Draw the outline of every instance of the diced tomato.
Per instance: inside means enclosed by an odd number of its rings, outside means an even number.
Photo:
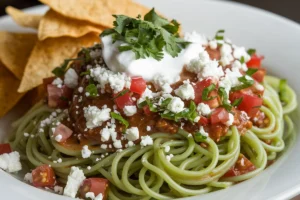
[[[258,82],[260,83],[263,82],[265,74],[266,74],[266,69],[260,68],[262,69],[260,69],[252,75],[253,79],[254,79]]]
[[[146,115],[150,115],[151,113],[149,106],[145,106],[144,105],[143,110]]]
[[[73,90],[64,85],[63,84],[62,88],[58,88],[57,86],[50,84],[47,85],[48,101],[48,106],[52,108],[65,108],[68,106],[68,102],[71,100],[72,96]]]
[[[132,78],[131,82],[130,91],[135,92],[133,93],[141,94],[139,95],[143,94],[146,88],[147,87],[146,82],[142,77],[132,77],[131,80]]]
[[[237,106],[238,109],[244,111],[248,114],[249,117],[254,117],[259,110],[259,107],[262,106],[263,100],[263,99],[258,97],[258,96],[253,95],[240,92],[235,92],[230,94],[230,99],[232,103],[235,99],[243,98],[242,102]]]
[[[32,184],[36,187],[51,187],[55,185],[56,180],[55,176],[54,171],[52,168],[45,164],[46,165],[42,165],[33,170],[32,173],[33,182]]]
[[[56,128],[54,133],[53,136],[55,139],[56,137],[56,136],[60,135],[61,137],[60,141],[57,141],[61,143],[64,142],[72,135],[73,131],[69,128],[66,126],[62,124],[59,124]]]
[[[54,82],[55,77],[51,77],[49,78],[44,78],[43,81],[43,85],[45,89],[46,90],[47,90],[47,86],[50,84],[52,84],[53,80]]]
[[[12,151],[11,147],[9,143],[4,143],[6,144],[0,144],[0,155],[3,154],[7,153],[11,153]]]
[[[265,58],[262,56],[258,56],[255,54],[254,53],[251,57],[251,59],[246,63],[249,68],[260,68],[261,64],[261,61]]]
[[[201,116],[199,122],[198,120],[198,124],[204,126],[208,125],[209,121],[208,118]]]
[[[251,161],[246,158],[243,154],[240,154],[238,159],[234,166],[229,169],[230,170],[225,173],[224,177],[232,177],[237,176],[248,173],[256,169],[256,168]]]
[[[126,93],[120,96],[117,95],[119,94],[114,95],[119,97],[115,98],[115,100],[114,100],[118,107],[118,108],[122,109],[126,106],[130,105],[134,105],[134,101],[133,101],[129,92]]]
[[[222,123],[226,123],[229,119],[229,114],[227,110],[225,108],[219,107],[220,108],[216,108],[212,113],[210,119],[212,124]]]
[[[215,98],[211,100],[207,101],[203,101],[202,98],[202,94],[204,89],[210,86],[214,82],[210,77],[199,82],[198,81],[194,87],[195,94],[195,98],[194,100],[196,104],[198,104],[202,102],[209,105],[211,109],[212,108],[215,108],[219,106],[219,103],[218,98]],[[216,91],[212,91],[208,96],[208,97],[212,97],[217,96],[217,92]]]
[[[103,200],[106,200],[107,198],[109,183],[110,182],[106,179],[102,178],[87,178],[89,179],[85,179],[80,188],[79,192],[81,197],[84,198],[87,192],[91,192],[94,193],[95,196],[97,196],[101,193],[103,196]]]

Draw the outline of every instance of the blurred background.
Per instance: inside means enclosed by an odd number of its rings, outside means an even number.
[[[299,12],[300,4],[300,0],[232,0],[234,1],[250,5],[270,11],[286,17],[299,23],[300,23],[300,10]],[[5,6],[10,5],[19,8],[25,8],[40,4],[39,3],[38,0],[0,0],[0,16],[4,15],[5,11],[4,10]]]

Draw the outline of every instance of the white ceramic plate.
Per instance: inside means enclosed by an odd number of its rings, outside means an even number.
[[[226,36],[233,40],[235,44],[247,47],[253,47],[266,57],[264,64],[271,73],[287,79],[298,95],[300,94],[300,77],[300,55],[299,51],[300,45],[300,26],[293,22],[268,12],[262,10],[239,4],[226,1],[198,0],[138,0],[150,7],[155,7],[167,16],[175,18],[182,23],[185,31],[191,31],[195,30],[212,37],[218,29],[226,29]],[[277,162],[256,177],[227,189],[196,197],[186,198],[186,200],[194,200],[198,199],[205,200],[223,199],[238,200],[265,200],[269,199],[276,200],[289,199],[300,193],[300,161],[299,157],[300,147],[300,140],[298,136],[294,143]],[[68,198],[40,190],[25,184],[0,170],[0,199],[45,200],[63,200]],[[0,120],[0,141],[4,138],[9,129],[10,122],[22,111],[17,108],[12,111],[4,118]],[[8,17],[2,17],[0,20],[0,30],[19,31],[25,31],[19,27]],[[26,9],[33,13],[43,13],[48,9],[43,6]],[[300,118],[296,118],[298,124]],[[27,32],[31,29],[25,29]]]

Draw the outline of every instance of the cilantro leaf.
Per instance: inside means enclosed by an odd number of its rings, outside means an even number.
[[[62,65],[53,69],[52,72],[56,77],[60,77],[64,75],[68,67],[70,62],[72,61],[79,60],[83,60],[80,58],[76,58],[72,59],[65,59]]]
[[[102,32],[101,37],[111,35],[113,39],[113,42],[118,41],[125,42],[120,46],[118,48],[120,52],[132,50],[134,52],[136,59],[144,58],[148,57],[152,57],[157,60],[161,60],[163,57],[163,50],[164,50],[173,57],[178,56],[182,49],[186,47],[190,43],[180,38],[178,32],[180,24],[176,20],[172,20],[171,22],[164,18],[159,16],[153,8],[151,11],[144,16],[144,20],[143,21],[139,15],[137,18],[131,18],[127,16],[121,15],[112,15],[115,17],[114,28],[106,30]]]
[[[113,112],[110,113],[110,114],[112,118],[116,119],[117,120],[122,124],[125,125],[126,129],[128,128],[129,124],[129,122],[123,118],[120,114]]]
[[[91,97],[96,97],[98,94],[98,90],[95,84],[90,84],[86,87],[86,91],[90,94]]]

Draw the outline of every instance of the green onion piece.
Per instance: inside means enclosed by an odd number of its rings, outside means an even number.
[[[224,35],[223,35],[225,32],[225,30],[218,30],[215,36],[215,39],[218,40],[224,40]]]
[[[122,124],[125,125],[126,129],[128,128],[129,124],[129,122],[123,118],[120,114],[113,112],[109,113],[111,114],[111,117],[117,120]]]
[[[118,95],[114,97],[113,100],[115,100],[115,99],[124,95],[130,91],[129,89],[126,89],[124,90],[117,94]]]
[[[232,104],[232,106],[239,106],[243,100],[243,97],[237,99],[236,98]]]
[[[241,64],[244,64],[245,63],[245,59],[243,55],[240,60]]]
[[[236,91],[244,89],[249,87],[253,85],[254,84],[254,80],[252,79],[247,79],[246,76],[241,76],[243,77],[239,77],[238,79],[242,84],[239,85],[230,89],[233,91]]]
[[[215,89],[216,87],[216,85],[214,84],[209,85],[211,86],[206,87],[203,91],[202,96],[202,100],[205,101],[211,100],[216,98],[217,96],[212,97],[208,97],[209,93]]]
[[[90,84],[86,87],[86,91],[90,94],[91,97],[96,97],[98,94],[98,90],[95,84]]]
[[[230,103],[228,101],[228,96],[226,91],[225,88],[221,87],[218,89],[218,93],[220,97],[222,102],[222,106],[228,111],[231,111],[232,107]]]
[[[256,53],[256,49],[248,49],[247,53],[251,56]]]
[[[197,142],[204,142],[207,138],[207,137],[203,135],[199,132],[196,132],[194,135],[194,140]]]
[[[82,72],[81,71],[80,76],[89,75],[90,75],[90,70],[86,70],[88,71]]]
[[[171,102],[172,98],[168,98],[164,100],[163,100],[160,106],[162,108],[166,108],[170,102]]]
[[[288,93],[286,89],[287,84],[287,80],[285,79],[281,79],[279,85],[279,97],[281,101],[282,102],[286,104],[289,102],[289,97]]]
[[[246,75],[251,76],[259,70],[256,68],[249,68],[246,73]]]
[[[158,112],[158,109],[157,108],[154,104],[151,98],[150,100],[147,96],[146,100],[138,104],[138,108],[143,108],[145,106],[149,106],[149,110],[152,112]]]

